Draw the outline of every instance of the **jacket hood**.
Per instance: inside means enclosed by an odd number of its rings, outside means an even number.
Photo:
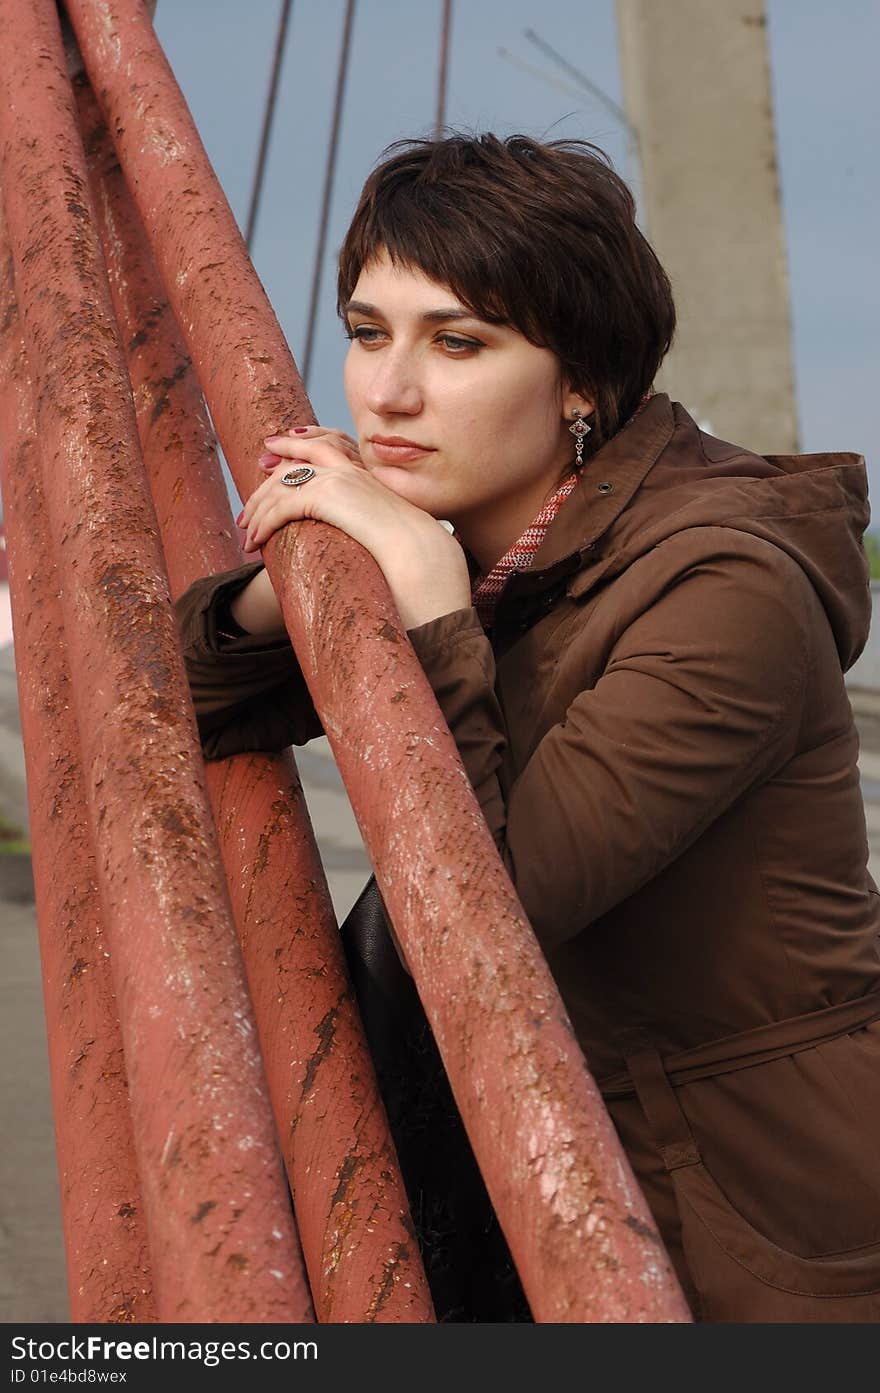
[[[703,433],[684,408],[658,393],[646,408],[592,458],[578,489],[555,519],[533,564],[532,574],[564,568],[562,557],[579,531],[580,565],[567,587],[572,595],[584,594],[595,584],[621,572],[643,554],[684,529],[721,525],[757,536],[785,551],[800,566],[819,596],[829,620],[844,671],[856,660],[867,639],[871,613],[869,566],[861,540],[870,518],[864,458],[852,453],[761,456]]]

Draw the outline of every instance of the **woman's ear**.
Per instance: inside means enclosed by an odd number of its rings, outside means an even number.
[[[576,410],[584,419],[591,416],[595,408],[595,402],[590,398],[582,394],[569,390],[563,396],[563,414],[566,420],[570,422],[574,418]]]

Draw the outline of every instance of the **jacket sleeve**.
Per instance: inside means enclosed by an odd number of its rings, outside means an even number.
[[[195,582],[177,601],[175,606],[186,670],[206,759],[217,759],[245,751],[275,751],[310,740],[324,733],[287,634],[273,640],[252,634],[230,639],[218,631],[218,616],[263,566],[258,561]]]
[[[809,671],[812,627],[821,622],[814,593],[799,568],[771,546],[759,543],[695,564],[685,563],[628,618],[610,649],[599,680],[577,693],[560,721],[549,728],[507,790],[500,777],[508,738],[495,689],[495,659],[473,610],[461,610],[413,630],[409,635],[456,741],[491,832],[538,937],[546,950],[557,946],[644,885],[675,859],[746,790],[776,773],[795,752]]]

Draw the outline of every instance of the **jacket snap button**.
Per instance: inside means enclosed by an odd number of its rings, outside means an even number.
[[[599,483],[597,486],[597,492],[601,494],[609,494],[613,492],[615,486],[610,482],[605,481]]]

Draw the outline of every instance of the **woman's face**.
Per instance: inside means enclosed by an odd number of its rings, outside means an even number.
[[[365,467],[398,495],[439,519],[449,520],[481,564],[495,559],[515,541],[556,486],[575,452],[569,429],[572,406],[591,411],[592,404],[564,389],[557,357],[549,350],[533,345],[511,326],[488,324],[466,311],[449,288],[428,278],[419,270],[393,265],[384,252],[362,269],[346,315],[353,338],[345,365],[345,387]]]

